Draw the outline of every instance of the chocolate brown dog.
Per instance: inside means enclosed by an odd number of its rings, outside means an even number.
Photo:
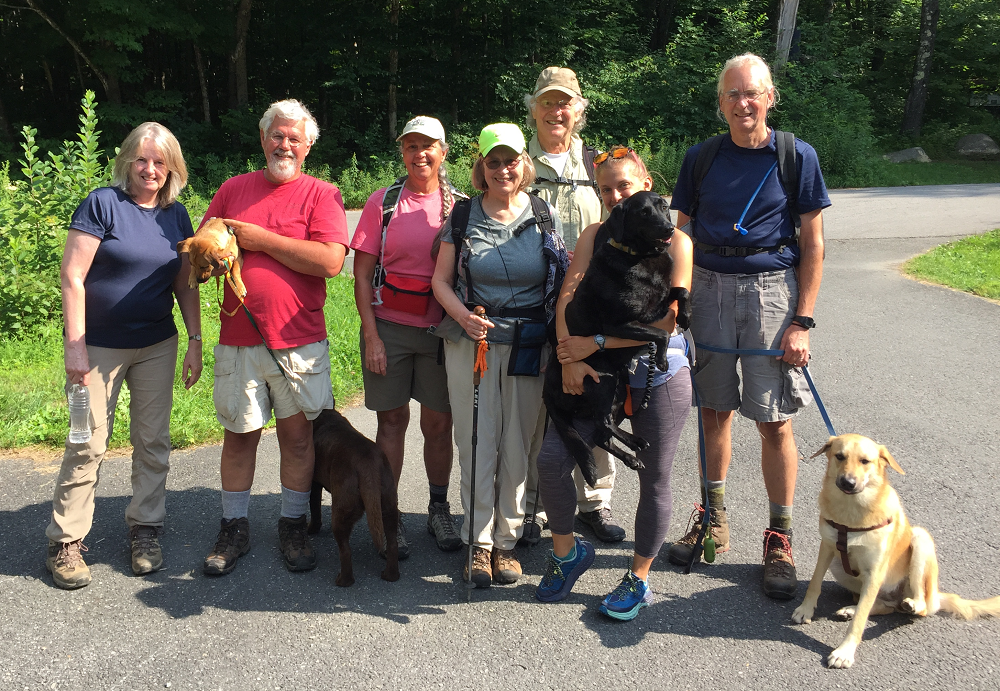
[[[386,545],[386,566],[380,576],[387,581],[399,580],[397,535],[398,527],[398,502],[394,478],[387,457],[373,442],[359,432],[336,409],[323,410],[313,422],[313,438],[315,453],[315,465],[310,501],[311,518],[308,529],[309,534],[318,533],[322,526],[321,507],[323,489],[332,494],[332,531],[337,542],[340,556],[340,572],[336,580],[337,586],[346,587],[354,583],[352,556],[349,540],[353,527],[363,514],[367,515],[369,531],[379,552]]]
[[[192,237],[177,244],[177,253],[188,253],[191,266],[191,272],[189,278],[189,288],[195,288],[198,284],[207,282],[214,272],[222,269],[231,271],[232,280],[238,291],[240,300],[246,297],[247,291],[241,277],[241,268],[242,260],[236,238],[230,231],[221,218],[211,218]]]

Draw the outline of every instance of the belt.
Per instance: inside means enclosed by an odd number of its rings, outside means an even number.
[[[696,248],[707,254],[716,254],[722,257],[743,257],[750,256],[766,252],[781,251],[785,247],[795,244],[793,239],[789,239],[772,246],[760,247],[748,247],[722,246],[712,245],[695,240],[693,244]]]

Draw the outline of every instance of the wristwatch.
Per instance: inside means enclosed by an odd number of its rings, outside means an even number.
[[[189,336],[189,340],[202,341],[202,337],[201,334],[195,334]]]
[[[594,340],[597,346],[599,351],[602,352],[605,350],[605,346],[606,340],[604,336],[600,334],[594,335]]]
[[[816,322],[812,317],[797,315],[791,319],[792,323],[796,324],[804,328],[809,329],[816,328]]]

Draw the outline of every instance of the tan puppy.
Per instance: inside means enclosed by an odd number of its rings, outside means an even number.
[[[205,222],[193,237],[178,243],[177,248],[178,253],[188,253],[191,266],[191,272],[189,278],[189,288],[195,288],[198,284],[207,282],[214,272],[220,270],[230,270],[233,283],[236,287],[240,299],[246,298],[247,290],[241,279],[241,269],[242,259],[236,239],[221,218],[212,218]]]
[[[885,447],[855,433],[831,438],[813,457],[827,453],[828,464],[819,498],[821,543],[817,565],[803,602],[791,615],[795,623],[810,623],[827,568],[839,583],[854,593],[857,606],[841,608],[834,616],[847,620],[853,619],[846,638],[828,657],[827,665],[834,668],[849,668],[852,664],[869,615],[880,615],[896,611],[922,616],[932,615],[941,610],[969,619],[984,616],[1000,616],[1000,596],[976,602],[938,591],[938,567],[933,540],[925,529],[910,526],[896,493],[888,482],[887,470],[890,466],[900,474],[904,472]]]

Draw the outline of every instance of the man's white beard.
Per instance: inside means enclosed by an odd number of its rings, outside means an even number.
[[[298,166],[297,161],[293,158],[288,158],[272,155],[268,161],[268,169],[272,177],[279,182],[287,181],[295,177],[298,172]]]

